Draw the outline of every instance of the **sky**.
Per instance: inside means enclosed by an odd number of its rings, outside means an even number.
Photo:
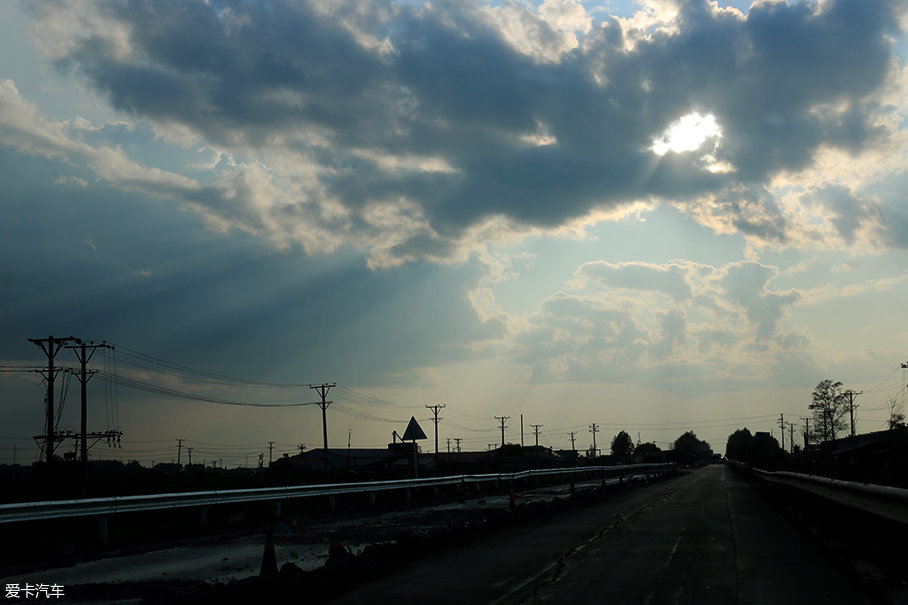
[[[0,2],[0,462],[36,460],[44,419],[43,351],[27,339],[71,336],[116,347],[96,350],[87,387],[89,431],[122,430],[121,449],[95,445],[91,457],[167,461],[177,458],[177,439],[203,459],[250,466],[273,443],[273,455],[322,447],[320,397],[309,385],[329,384],[327,422],[331,447],[383,447],[415,416],[435,447],[431,405],[443,405],[438,426],[440,449],[484,450],[501,440],[500,417],[505,417],[507,443],[526,442],[562,449],[608,448],[618,430],[665,448],[689,429],[719,452],[734,429],[779,433],[780,414],[800,432],[815,384],[831,378],[858,392],[857,431],[884,429],[890,400],[904,406],[908,341],[904,303],[908,298],[908,156],[908,5],[897,0],[749,1],[652,0],[438,1],[59,1]],[[79,429],[79,382],[61,371],[55,385],[59,430]],[[77,367],[74,351],[62,349],[55,365]]]

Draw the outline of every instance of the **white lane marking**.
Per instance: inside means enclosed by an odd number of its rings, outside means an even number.
[[[644,605],[648,605],[654,598],[656,589],[657,589],[679,545],[685,528],[682,527],[679,535],[675,543],[661,569],[658,577],[654,585],[655,586],[654,590],[645,597],[643,601]]]

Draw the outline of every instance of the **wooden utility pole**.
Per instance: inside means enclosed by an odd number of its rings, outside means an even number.
[[[175,439],[178,443],[178,452],[177,465],[179,466],[181,463],[181,456],[182,444],[185,439],[179,438]]]
[[[598,457],[598,449],[596,446],[596,434],[599,430],[598,426],[595,422],[589,425],[589,429],[593,436],[593,451],[594,457]]]
[[[855,391],[849,390],[845,392],[849,399],[849,411],[850,417],[851,437],[855,437],[855,426],[854,409],[860,406],[854,405],[854,397],[857,395],[863,394],[863,391]]]
[[[438,422],[444,418],[439,418],[438,414],[440,409],[446,408],[446,404],[436,404],[434,405],[426,405],[425,407],[433,411],[433,420],[435,427],[435,459],[436,469],[437,471],[438,459]]]
[[[575,436],[576,432],[570,432],[569,434],[572,446],[572,451],[576,453],[575,440]]]
[[[93,355],[98,348],[104,348],[111,349],[115,348],[105,342],[98,344],[93,343],[87,344],[82,341],[79,345],[65,347],[73,350],[81,366],[81,371],[78,377],[81,387],[81,407],[80,440],[81,444],[80,453],[80,458],[82,466],[82,479],[86,480],[88,459],[87,454],[87,383],[90,378],[98,372],[95,370],[87,371],[87,365]]]
[[[781,448],[784,453],[785,450],[785,441],[784,437],[785,429],[784,414],[780,414],[779,424],[781,431]]]
[[[55,437],[54,432],[54,384],[55,374],[54,359],[64,345],[68,342],[81,343],[79,339],[72,337],[56,338],[52,335],[45,339],[29,339],[27,340],[40,347],[48,358],[48,365],[46,378],[47,384],[47,403],[46,416],[47,420],[45,450],[45,458],[48,465],[53,464],[53,457]]]
[[[495,416],[495,417],[500,423],[500,428],[502,437],[501,440],[501,445],[504,446],[505,444],[505,430],[507,427],[504,422],[511,417],[505,416],[501,417]]]
[[[538,443],[539,429],[544,425],[540,424],[532,424],[528,425],[530,426],[534,429],[535,441],[535,446],[538,447]]]
[[[326,382],[320,385],[309,385],[309,388],[317,391],[321,397],[321,402],[316,402],[322,410],[324,461],[326,474],[329,473],[328,445],[326,417],[326,408],[333,402],[326,400],[327,393],[332,387],[336,386],[336,383],[327,384]]]

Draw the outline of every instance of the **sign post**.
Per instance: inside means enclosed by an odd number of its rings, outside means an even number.
[[[402,441],[412,440],[413,448],[414,478],[418,478],[418,452],[416,442],[416,440],[423,440],[428,438],[414,417],[411,416],[408,426],[402,437]]]

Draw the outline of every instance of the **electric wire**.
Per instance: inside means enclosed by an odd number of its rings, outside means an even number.
[[[279,408],[307,406],[316,405],[316,402],[298,402],[268,403],[244,401],[226,399],[185,392],[170,388],[152,384],[122,376],[116,376],[103,372],[98,375],[101,380],[109,382],[115,386],[119,386],[180,399],[185,399],[222,405],[256,407]]]

